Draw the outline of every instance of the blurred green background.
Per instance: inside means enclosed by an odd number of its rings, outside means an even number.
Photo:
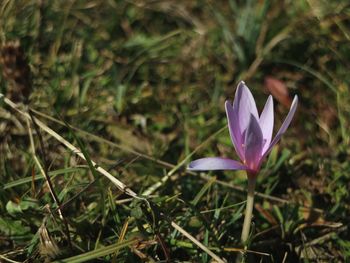
[[[350,6],[348,1],[299,0],[230,1],[84,0],[68,1],[2,0],[0,6],[0,44],[19,39],[30,64],[34,87],[29,99],[33,114],[74,145],[84,149],[91,158],[139,194],[158,182],[178,164],[166,181],[149,198],[151,207],[138,200],[131,200],[103,177],[92,172],[85,163],[47,133],[34,134],[39,159],[43,160],[38,137],[42,138],[55,191],[64,207],[64,215],[68,223],[72,248],[68,244],[63,224],[57,213],[57,208],[43,179],[32,180],[33,176],[40,173],[34,162],[24,118],[4,103],[0,109],[0,260],[43,262],[77,256],[77,261],[108,262],[213,262],[211,257],[169,226],[172,219],[221,257],[233,263],[238,252],[245,196],[246,178],[244,172],[213,172],[206,174],[190,174],[185,171],[187,161],[206,156],[224,156],[237,159],[229,137],[224,107],[225,99],[233,100],[236,86],[241,79],[250,87],[261,110],[269,93],[275,97],[275,133],[287,114],[292,96],[298,94],[300,101],[298,111],[288,131],[265,163],[258,178],[254,217],[253,237],[250,250],[266,254],[248,253],[248,262],[347,262],[350,258],[349,220],[350,158],[349,142],[350,138]],[[95,254],[85,259],[83,253],[105,248],[136,236],[138,241],[102,255]],[[11,85],[1,77],[0,92],[10,94]],[[62,121],[82,130],[69,129]]]

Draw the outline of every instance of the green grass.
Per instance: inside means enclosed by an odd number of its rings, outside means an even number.
[[[243,78],[251,89],[261,110],[269,92],[266,77],[281,80],[290,96],[275,99],[276,128],[280,125],[288,110],[284,102],[297,94],[300,99],[300,106],[288,131],[265,163],[258,178],[253,231],[247,262],[346,262],[350,260],[349,202],[350,170],[350,29],[350,7],[346,1],[272,1],[153,1],[139,0],[43,1],[5,0],[0,2],[0,44],[19,38],[29,61],[33,76],[34,87],[30,97],[30,105],[35,116],[76,147],[81,148],[87,163],[42,129],[40,135],[33,129],[37,156],[45,166],[38,137],[43,139],[48,172],[62,208],[63,215],[68,226],[70,239],[45,181],[34,160],[25,118],[1,100],[0,113],[0,261],[11,262],[148,262],[213,262],[211,257],[171,224],[176,223],[219,257],[233,263],[241,248],[240,238],[244,209],[246,178],[244,172],[211,172],[207,174],[189,173],[185,169],[188,162],[199,157],[212,156],[236,157],[227,131],[224,104],[226,99],[233,100],[237,82]],[[160,182],[146,198],[130,198],[96,170],[91,160],[107,170],[139,196]],[[1,75],[0,93],[10,94],[11,86]]]

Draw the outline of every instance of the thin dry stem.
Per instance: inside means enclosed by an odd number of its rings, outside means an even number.
[[[0,254],[0,259],[6,261],[6,262],[15,263],[20,263],[22,262],[16,261],[15,261],[4,256]]]
[[[171,222],[171,225],[177,230],[189,239],[195,244],[203,250],[214,259],[218,262],[220,263],[224,263],[227,261],[224,261],[215,254],[205,246],[196,239],[186,231],[179,226],[174,222]]]
[[[144,196],[148,196],[152,194],[161,186],[176,172],[194,155],[197,151],[212,139],[218,135],[220,133],[226,129],[226,126],[224,126],[216,132],[210,136],[202,143],[197,147],[179,163],[175,166],[173,166],[171,170],[163,177],[162,176],[161,180],[156,183],[145,190],[142,195]]]
[[[61,209],[61,204],[54,190],[54,188],[50,178],[47,173],[47,172],[41,164],[36,154],[33,136],[32,130],[30,124],[29,120],[27,117],[26,121],[28,129],[30,141],[31,148],[34,160],[40,171],[46,180],[49,190],[53,199],[57,206],[57,209],[59,216],[64,224],[65,234],[66,237],[70,248],[72,248],[68,224],[65,218]]]

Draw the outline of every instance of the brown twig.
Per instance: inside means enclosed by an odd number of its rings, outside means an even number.
[[[29,119],[26,119],[29,135],[32,153],[35,161],[40,171],[43,175],[45,178],[51,195],[53,199],[57,206],[57,210],[60,217],[63,223],[65,231],[68,244],[71,249],[72,249],[72,247],[69,230],[68,223],[64,216],[62,211],[60,207],[61,207],[61,204],[55,192],[53,185],[49,176],[48,175],[47,170],[47,166],[46,165],[42,166],[40,162],[36,155],[35,146],[31,127],[29,121]],[[33,120],[35,124],[34,118],[31,120]]]

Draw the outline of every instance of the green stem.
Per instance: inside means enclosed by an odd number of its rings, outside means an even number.
[[[252,214],[254,202],[254,196],[256,181],[256,174],[248,173],[248,190],[246,207],[245,214],[244,222],[241,237],[241,241],[245,246],[249,236],[251,223],[252,218]]]

